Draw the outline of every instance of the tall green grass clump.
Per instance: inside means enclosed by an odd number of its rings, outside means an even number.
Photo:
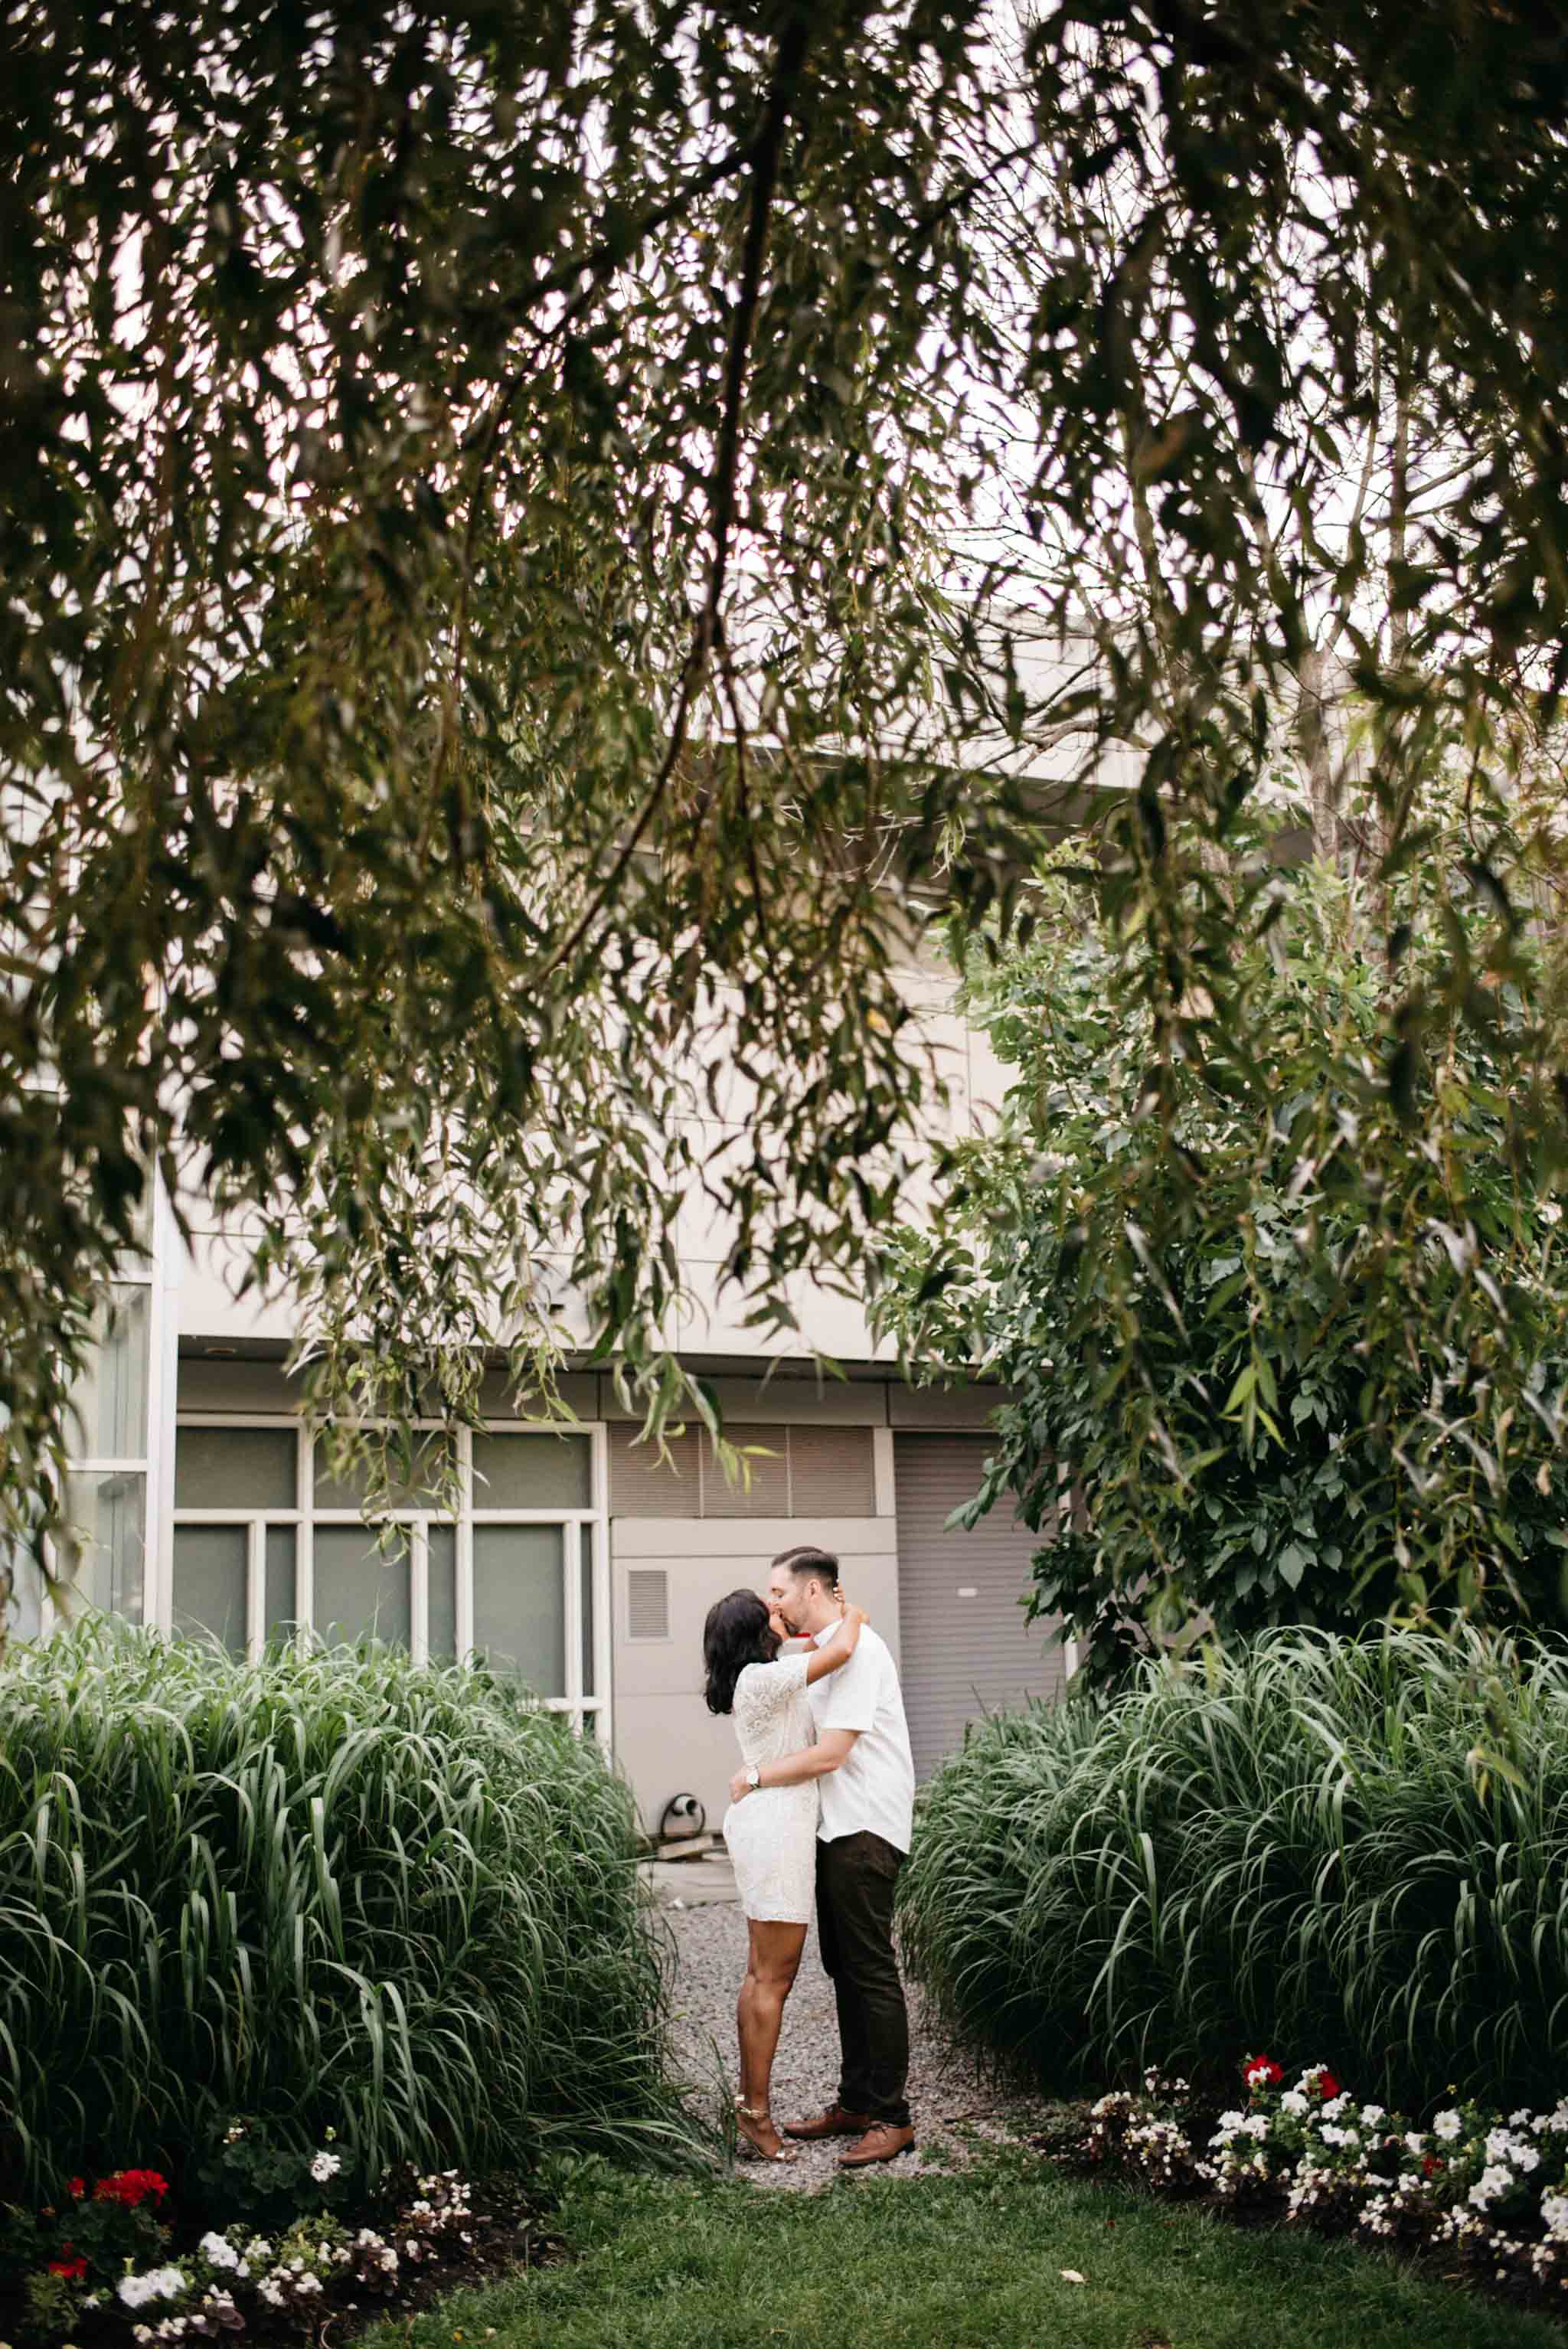
[[[1409,2106],[1460,2090],[1506,2107],[1568,2090],[1568,1663],[1556,1655],[1499,1659],[1469,1636],[1392,1635],[1364,1642],[1295,1630],[1267,1635],[1202,1672],[1150,1665],[1132,1690],[1104,1709],[1072,1702],[985,1723],[931,1783],[901,1890],[903,1949],[953,2028],[998,2058],[1056,2085],[1122,2077],[1150,2064],[1199,2073],[1265,2050],[1286,2064],[1325,2062],[1364,2094]]]
[[[100,1629],[9,1651],[0,1664],[0,2173],[36,2191],[122,2164],[159,2164],[189,2177],[242,2120],[251,2139],[297,2152],[335,2139],[347,2168],[374,2181],[391,2163],[522,2164],[548,2144],[673,2151],[685,2131],[662,2071],[667,2007],[666,1947],[638,1893],[632,1799],[595,1750],[482,1672],[415,1665],[392,1650],[279,1650],[253,1666],[194,1646]]]

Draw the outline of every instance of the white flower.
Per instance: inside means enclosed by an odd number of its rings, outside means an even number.
[[[244,2246],[244,2256],[249,2261],[258,2262],[272,2256],[273,2247],[269,2240],[257,2235],[252,2237]]]
[[[1542,2197],[1541,2209],[1542,2220],[1550,2236],[1557,2239],[1568,2238],[1568,2196],[1561,2193],[1547,2193]]]
[[[242,2264],[240,2253],[219,2233],[211,2230],[201,2239],[199,2250],[211,2265],[221,2270],[237,2271]]]
[[[1532,2128],[1537,2125],[1529,2108],[1520,2108],[1509,2116],[1509,2124],[1511,2128]]]
[[[1510,2169],[1494,2164],[1484,2170],[1481,2178],[1470,2188],[1468,2199],[1474,2208],[1483,2209],[1493,2200],[1510,2190],[1514,2182]]]
[[[1305,2115],[1309,2108],[1309,2099],[1299,2088],[1284,2092],[1280,2100],[1282,2111],[1299,2117]]]
[[[1325,2101],[1321,2108],[1323,2117],[1329,2120],[1337,2121],[1347,2108],[1350,2101],[1347,2094],[1341,2092],[1338,2095]]]
[[[1379,2105],[1370,2104],[1361,2107],[1360,2118],[1363,2125],[1373,2128],[1386,2118],[1386,2109]]]
[[[1462,2125],[1459,2112],[1452,2110],[1447,2110],[1437,2115],[1433,2122],[1433,2134],[1446,2142],[1451,2142],[1460,2137]]]
[[[301,2294],[319,2293],[322,2289],[320,2279],[312,2273],[300,2277],[296,2289]]]
[[[342,2167],[341,2157],[323,2149],[313,2158],[310,2167],[311,2177],[318,2183],[325,2183],[338,2173]]]
[[[128,2308],[139,2308],[153,2301],[176,2299],[189,2290],[188,2280],[183,2271],[174,2265],[168,2266],[139,2275],[131,2274],[120,2279],[117,2286],[118,2295]]]

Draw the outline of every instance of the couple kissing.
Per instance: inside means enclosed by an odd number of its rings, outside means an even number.
[[[797,2158],[784,2139],[853,2138],[838,2167],[854,2170],[893,2159],[915,2145],[906,2094],[909,2051],[907,2011],[892,1941],[895,1886],[912,1836],[914,1772],[898,1675],[887,1645],[840,1590],[838,1561],[822,1548],[801,1545],[774,1559],[765,1596],[740,1589],[714,1604],[705,1624],[706,1699],[711,1712],[734,1716],[742,1759],[723,1826],[748,1930],[748,1964],[737,2005],[741,2092],[736,2100],[738,2130],[754,2158],[782,2163]],[[785,2004],[799,1968],[815,1900],[822,1963],[834,1986],[841,2045],[839,2095],[822,2114],[775,2126],[769,2108],[770,2076]]]

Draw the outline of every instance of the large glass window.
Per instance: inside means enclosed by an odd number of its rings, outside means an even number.
[[[544,1704],[609,1738],[607,1545],[603,1531],[602,1432],[500,1428],[472,1438],[431,1429],[422,1434],[412,1475],[375,1526],[361,1519],[361,1485],[328,1475],[322,1452],[296,1420],[238,1423],[191,1414],[177,1432],[171,1629],[249,1654],[302,1623],[330,1638],[379,1637],[406,1646],[419,1659],[472,1658],[521,1682]],[[456,1443],[459,1507],[444,1515],[428,1505],[444,1444]]]

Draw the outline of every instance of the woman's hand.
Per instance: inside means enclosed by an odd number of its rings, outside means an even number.
[[[740,1768],[733,1775],[728,1785],[731,1802],[738,1803],[752,1790],[745,1768]]]

